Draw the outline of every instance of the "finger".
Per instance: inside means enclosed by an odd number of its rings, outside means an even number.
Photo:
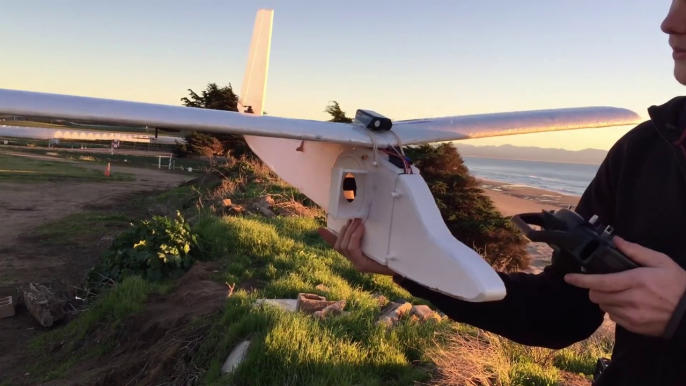
[[[607,292],[595,290],[589,290],[589,298],[592,302],[601,306],[601,308],[610,306],[613,307],[629,307],[636,302],[634,302],[634,296],[636,291],[626,290],[628,291],[612,292]]]
[[[362,256],[361,245],[361,240],[363,236],[364,232],[364,224],[360,221],[356,229],[352,232],[350,240],[349,249],[350,253],[357,255]]]
[[[359,225],[359,221],[356,219],[354,219],[347,228],[345,233],[343,236],[340,247],[343,253],[347,256],[349,255],[349,251],[350,241],[352,235]]]
[[[634,284],[633,276],[629,270],[624,272],[608,274],[569,274],[565,275],[565,281],[568,283],[577,287],[607,292],[614,292],[623,291],[631,288]]]
[[[317,231],[322,238],[326,242],[333,247],[336,244],[338,237],[335,235],[329,230],[325,228],[320,227]]]
[[[336,251],[341,252],[341,245],[344,237],[346,233],[350,223],[349,219],[348,222],[344,225],[342,227],[337,238],[334,248]]]
[[[668,256],[635,243],[629,242],[618,236],[615,236],[613,240],[618,249],[641,266],[648,267],[661,267],[666,266],[672,263],[672,261]]]

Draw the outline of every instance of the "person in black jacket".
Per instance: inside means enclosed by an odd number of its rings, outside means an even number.
[[[577,267],[571,272],[564,256],[553,254],[551,263],[539,274],[515,273],[498,273],[506,285],[507,295],[500,301],[477,303],[466,302],[431,290],[396,273],[363,255],[360,248],[365,226],[359,219],[347,223],[337,235],[320,228],[321,236],[363,272],[392,275],[396,282],[415,296],[428,300],[453,320],[469,324],[500,335],[521,344],[558,349],[589,338],[602,323],[606,313],[616,322],[615,343],[610,365],[596,382],[598,386],[621,385],[686,385],[686,244],[681,243],[686,236],[686,97],[677,97],[660,106],[648,108],[650,119],[631,130],[614,144],[581,198],[575,211],[587,220],[596,214],[601,222],[615,227],[617,247],[643,267],[620,273],[601,275],[581,274]],[[662,27],[674,52],[674,77],[686,86],[686,0],[674,0]]]

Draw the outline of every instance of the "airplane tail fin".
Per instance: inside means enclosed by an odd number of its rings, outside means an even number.
[[[263,115],[267,81],[271,41],[273,18],[274,11],[271,9],[260,9],[257,13],[255,21],[246,70],[243,81],[241,92],[239,96],[239,112],[244,113],[251,113],[257,115]]]

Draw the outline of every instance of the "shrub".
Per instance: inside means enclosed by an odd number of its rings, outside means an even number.
[[[101,282],[105,279],[110,279],[116,282],[122,281],[125,277],[137,275],[152,282],[160,281],[166,278],[178,277],[190,268],[197,257],[194,252],[198,249],[197,238],[178,210],[176,219],[160,216],[155,216],[150,220],[145,220],[117,237],[105,254],[103,263],[90,272],[90,282]]]
[[[406,149],[405,154],[409,156],[419,169],[435,199],[444,221],[451,232],[458,240],[480,252],[489,263],[497,269],[505,271],[517,271],[527,268],[530,259],[525,249],[526,241],[518,230],[510,223],[509,219],[501,215],[480,187],[478,182],[469,172],[457,150],[451,143],[433,146],[427,144]]]

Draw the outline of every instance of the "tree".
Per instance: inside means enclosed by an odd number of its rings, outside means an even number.
[[[178,144],[173,149],[174,154],[178,157],[185,157],[191,155],[201,155],[210,157],[215,156],[231,156],[238,157],[247,156],[251,158],[256,157],[247,144],[242,135],[201,132],[191,132],[184,137],[186,144]],[[233,90],[231,84],[220,88],[214,83],[209,83],[206,89],[199,95],[191,89],[188,90],[190,98],[186,97],[181,98],[183,105],[190,107],[229,111],[238,111],[238,97]]]
[[[332,104],[328,105],[325,111],[331,115],[332,115],[332,119],[328,122],[335,122],[350,123],[354,120],[346,116],[345,112],[342,111],[337,101],[333,101]]]
[[[489,263],[496,268],[505,271],[518,271],[528,267],[530,259],[525,247],[527,242],[509,220],[496,209],[489,197],[484,194],[477,181],[469,172],[457,150],[452,144],[443,144],[436,146],[426,144],[405,149],[405,153],[421,171],[421,173],[434,197],[442,217],[448,228],[455,237],[466,245],[480,252]]]
[[[206,89],[202,91],[202,96],[200,96],[191,89],[188,89],[191,99],[186,97],[180,99],[186,107],[191,107],[230,111],[237,111],[238,97],[234,92],[231,85],[220,88],[214,83],[209,83]]]

